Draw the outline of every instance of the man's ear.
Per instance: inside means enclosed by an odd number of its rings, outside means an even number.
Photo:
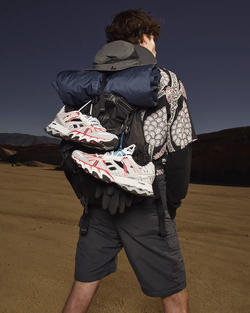
[[[144,34],[143,33],[142,38],[139,42],[141,44],[147,44],[148,40],[148,37]]]

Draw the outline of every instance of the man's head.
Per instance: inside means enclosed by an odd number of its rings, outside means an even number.
[[[144,47],[148,49],[156,56],[155,45],[155,40],[158,40],[160,36],[160,24],[155,20],[146,12],[139,9],[137,10],[131,10],[123,11],[117,14],[114,18],[111,24],[106,27],[105,32],[106,30],[107,43],[117,40],[122,40],[127,41],[134,44],[139,44]]]

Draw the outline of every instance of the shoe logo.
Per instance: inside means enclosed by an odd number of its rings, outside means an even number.
[[[91,126],[86,127],[85,131],[84,129],[84,134],[87,134],[89,131],[90,133],[97,132],[104,132],[102,129],[91,125]]]
[[[82,153],[82,156],[86,157],[86,159],[85,161],[75,156],[72,156],[75,161],[84,169],[89,169],[91,172],[92,174],[93,170],[97,170],[96,174],[98,179],[103,177],[103,175],[107,175],[111,181],[114,181],[114,179],[111,173],[110,174],[110,170],[106,164],[106,163],[102,158],[101,156],[95,155],[90,155],[88,158],[88,154],[84,153]]]

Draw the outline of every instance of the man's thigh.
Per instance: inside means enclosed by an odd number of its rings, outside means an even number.
[[[176,227],[176,222],[170,218],[167,211],[165,215],[165,225],[167,233],[166,237],[159,237],[159,222],[157,212],[157,206],[160,201],[148,200],[139,205],[129,208],[125,214],[117,215],[115,219],[115,224],[130,263],[135,273],[143,291],[146,295],[154,297],[165,297],[176,293],[182,290],[186,287],[186,276],[184,263],[180,248]]]
[[[117,269],[117,254],[122,248],[122,244],[119,236],[113,224],[112,219],[108,212],[101,209],[91,208],[89,211],[89,225],[87,234],[82,235],[79,228],[79,238],[77,244],[75,259],[75,281],[90,282],[98,280],[116,271]]]

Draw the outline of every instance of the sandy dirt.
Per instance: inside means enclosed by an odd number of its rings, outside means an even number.
[[[12,167],[8,164],[0,164],[0,227],[1,231],[0,244],[1,249],[0,260],[0,313],[53,313],[60,312],[71,288],[74,270],[74,258],[78,232],[77,224],[82,211],[81,206],[64,176],[63,172],[56,171],[51,168]],[[188,194],[177,214],[177,225],[181,247],[186,266],[191,313],[250,313],[250,187],[228,187],[190,184]],[[94,298],[88,312],[93,313],[162,313],[161,299],[149,297],[143,294],[123,250],[118,257],[118,271],[104,278],[97,293]]]

